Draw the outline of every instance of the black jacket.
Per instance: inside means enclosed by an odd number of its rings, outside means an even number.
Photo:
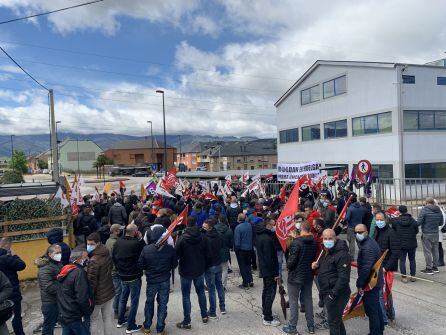
[[[132,281],[142,277],[142,270],[138,266],[138,261],[145,244],[143,240],[139,240],[135,237],[124,236],[124,237],[118,239],[114,245],[112,258],[119,276],[123,281]]]
[[[63,230],[60,228],[52,228],[47,234],[47,239],[49,244],[56,244],[60,246],[62,251],[62,257],[61,261],[62,265],[66,265],[69,263],[69,259],[71,254],[71,250],[69,246],[64,242],[63,241]]]
[[[418,223],[421,227],[423,233],[430,234],[434,234],[439,232],[439,227],[443,226],[444,220],[443,215],[439,207],[435,205],[425,205],[420,212],[418,219]]]
[[[166,243],[159,248],[156,247],[155,243],[153,243],[145,246],[139,258],[138,265],[140,269],[145,271],[147,282],[149,284],[154,284],[163,282],[169,280],[171,275],[171,271],[177,267],[178,263],[176,254],[174,248]]]
[[[222,246],[220,254],[221,258],[221,262],[227,262],[230,258],[230,250],[233,246],[233,234],[231,229],[226,224],[222,223],[215,224],[215,228],[220,235],[221,235],[223,243]]]
[[[350,293],[350,287],[349,285],[351,269],[351,258],[349,254],[349,250],[347,244],[344,240],[337,240],[333,248],[331,248],[328,252],[324,252],[319,262],[318,281],[321,295],[331,295],[333,298],[344,294]]]
[[[22,298],[20,290],[20,284],[17,272],[26,269],[26,264],[20,257],[16,256],[12,256],[7,253],[7,250],[0,248],[0,269],[8,278],[13,287],[13,293],[10,297],[10,301],[11,300],[15,302],[19,302]]]
[[[315,258],[316,254],[316,243],[312,235],[307,236],[299,237],[293,240],[291,244],[290,249],[289,256],[287,261],[288,277],[288,282],[292,284],[304,284],[312,281],[313,277],[311,265]]]
[[[390,226],[387,223],[384,228],[380,228],[376,227],[375,239],[377,242],[381,250],[381,255],[386,249],[388,252],[383,262],[383,266],[386,271],[398,271],[398,263],[401,253],[401,247],[400,238]]]
[[[106,242],[110,236],[110,227],[112,227],[108,224],[101,226],[97,231],[101,239],[101,243],[105,245]]]
[[[373,239],[368,236],[363,239],[359,244],[359,251],[357,260],[358,268],[358,277],[356,283],[357,288],[365,289],[369,279],[371,272],[371,270],[375,264],[379,260],[381,253],[380,248],[377,242]],[[381,269],[378,281],[379,287],[382,287],[382,282],[383,278]]]
[[[61,262],[57,262],[46,256],[35,259],[35,263],[38,268],[38,273],[37,277],[40,289],[41,299],[42,304],[53,304],[57,303],[57,291],[58,285],[57,276],[61,270],[63,266]]]
[[[73,232],[75,236],[85,235],[87,236],[93,232],[96,231],[96,220],[94,216],[89,214],[85,215],[84,213],[80,213],[74,225],[74,227]]]
[[[127,214],[125,209],[123,205],[122,205],[118,202],[116,202],[110,209],[108,214],[109,218],[110,225],[114,224],[127,225]]]
[[[238,215],[243,212],[242,211],[241,207],[238,205],[235,207],[231,207],[231,205],[228,205],[226,211],[226,215],[231,229],[234,229],[238,222],[237,221]]]
[[[179,237],[176,243],[175,248],[176,253],[179,260],[179,270],[180,276],[190,279],[195,278],[205,273],[207,248],[204,240],[200,232],[197,227],[187,227],[184,234]]]
[[[206,269],[207,269],[213,266],[217,266],[221,264],[221,251],[223,247],[223,241],[221,236],[215,228],[211,229],[213,230],[207,231],[202,235],[206,244],[207,251],[206,264]]]
[[[57,300],[59,311],[59,320],[63,323],[67,324],[72,322],[79,321],[84,317],[89,316],[93,310],[93,303],[89,284],[86,272],[80,267],[76,265],[70,264],[63,267],[57,278],[59,283],[57,293]]]
[[[0,271],[0,303],[2,303],[7,300],[9,300],[13,290],[12,286],[7,277],[7,276]]]
[[[401,249],[413,249],[417,248],[417,236],[419,229],[417,222],[410,214],[401,214],[400,216],[392,220],[392,226],[400,240],[401,244]]]
[[[269,230],[262,224],[258,224],[255,226],[256,230],[256,245],[258,260],[259,270],[259,274],[260,278],[273,278],[278,277],[279,273],[279,267],[277,254],[277,250],[274,244],[273,239],[274,233]]]

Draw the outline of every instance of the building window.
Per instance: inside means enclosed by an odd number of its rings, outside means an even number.
[[[320,86],[318,85],[302,90],[301,93],[301,105],[305,105],[310,103],[315,102],[320,100]]]
[[[256,168],[254,166],[250,166],[250,169],[253,170]]]
[[[325,139],[336,138],[346,137],[347,135],[347,120],[341,120],[339,121],[329,122],[324,124],[324,137]]]
[[[346,93],[346,77],[345,75],[329,81],[323,83],[323,95],[324,99],[327,98]]]
[[[405,177],[408,178],[446,178],[446,162],[442,162],[440,163],[432,163],[410,164],[405,164]]]
[[[298,142],[298,128],[292,128],[294,129],[283,130],[279,132],[280,142],[281,143],[287,143],[294,142]]]
[[[437,85],[446,85],[446,77],[437,77]]]
[[[241,159],[237,159],[237,163],[241,163]]]
[[[391,164],[375,164],[373,165],[372,166],[372,177],[375,178],[393,178],[393,165]],[[357,164],[354,164],[355,172],[357,168]]]
[[[353,118],[352,123],[353,136],[357,136],[361,135],[383,133],[387,133],[392,132],[392,116],[391,112],[384,112],[386,113],[375,114],[361,117]]]
[[[339,171],[340,178],[342,178],[345,170],[346,170],[348,174],[348,164],[325,164],[326,169],[327,168],[332,168],[326,170],[328,176],[333,176],[337,174]]]
[[[404,111],[404,130],[408,131],[427,130],[446,130],[446,111]]]
[[[405,84],[415,84],[415,76],[413,75],[402,75],[402,83]]]
[[[320,138],[320,125],[311,125],[313,126],[302,127],[302,141],[306,141],[319,140]]]

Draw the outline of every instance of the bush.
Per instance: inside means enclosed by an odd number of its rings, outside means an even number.
[[[26,156],[24,152],[20,150],[14,150],[14,151],[13,155],[9,164],[9,168],[13,170],[18,171],[22,173],[27,173],[28,170]]]
[[[0,184],[11,184],[20,183],[24,182],[23,176],[21,172],[17,170],[8,170],[10,171],[5,171],[3,176],[0,180]]]

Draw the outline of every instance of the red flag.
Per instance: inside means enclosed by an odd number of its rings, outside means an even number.
[[[167,234],[156,244],[160,245],[168,239],[171,235],[176,226],[185,225],[186,225],[187,219],[188,210],[187,212],[187,205],[184,209],[178,216],[170,225],[167,230]]]
[[[281,189],[279,199],[280,197],[281,202],[285,202],[286,198],[286,188],[288,184],[289,183],[285,183],[285,184]]]
[[[349,180],[348,179],[348,172],[346,168],[344,171],[344,172],[342,180],[345,181]]]
[[[204,199],[209,200],[214,200],[218,201],[219,199],[214,195],[210,193],[206,192],[207,193],[203,193],[202,196]]]
[[[273,174],[271,173],[264,176],[264,177],[266,181],[272,181],[273,179]]]
[[[388,208],[385,212],[385,214],[392,218],[395,218],[400,216],[401,214],[397,208],[393,206],[393,207]]]
[[[125,187],[125,185],[123,181],[121,179],[119,182],[120,187],[119,185],[120,189],[124,189]]]
[[[166,176],[165,176],[161,182],[160,187],[164,189],[165,190],[170,191],[171,189],[175,184],[177,180],[176,172],[176,168],[174,166],[172,169],[168,171]]]
[[[284,208],[277,221],[276,226],[276,234],[283,250],[286,251],[286,240],[291,232],[294,228],[294,221],[293,221],[295,213],[298,211],[299,201],[300,179],[298,179],[286,203]]]

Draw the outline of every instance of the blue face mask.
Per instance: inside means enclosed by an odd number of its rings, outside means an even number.
[[[329,203],[325,202],[323,203],[323,207],[326,207],[324,208],[328,207]]]
[[[96,246],[89,245],[88,244],[86,248],[88,253],[90,253],[96,249]]]
[[[356,234],[356,240],[359,242],[363,241],[365,237],[364,235],[357,233]]]
[[[386,222],[381,220],[376,220],[376,226],[379,228],[384,228],[386,224]]]
[[[330,249],[334,247],[335,242],[332,240],[325,240],[324,239],[323,244],[326,249]]]

